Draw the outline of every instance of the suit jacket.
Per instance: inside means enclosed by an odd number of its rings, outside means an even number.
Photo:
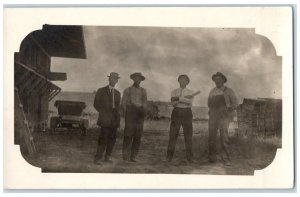
[[[121,95],[119,91],[115,89],[114,90],[114,97],[115,107],[114,109],[112,108],[113,104],[113,100],[112,93],[110,93],[110,91],[109,86],[104,86],[106,87],[99,88],[95,96],[94,103],[94,108],[98,111],[99,115],[98,119],[97,124],[102,127],[119,127],[120,125],[120,105]]]

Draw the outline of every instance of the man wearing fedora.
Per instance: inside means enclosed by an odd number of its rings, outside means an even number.
[[[123,160],[126,161],[136,162],[136,158],[141,142],[141,138],[143,130],[144,119],[145,115],[145,110],[147,102],[147,94],[144,88],[140,87],[140,83],[146,79],[141,73],[137,72],[130,75],[130,77],[133,81],[133,85],[125,89],[124,92],[121,103],[123,110],[125,113],[125,127],[124,131],[123,150]]]
[[[117,130],[120,126],[120,105],[121,95],[119,91],[114,88],[120,78],[118,73],[111,72],[108,78],[109,84],[106,86],[98,89],[94,101],[94,108],[98,111],[99,115],[97,123],[101,128],[100,131],[100,135],[98,141],[98,145],[96,154],[94,160],[94,164],[101,164],[101,160],[105,151],[105,161],[110,161],[110,157],[116,140],[117,134]]]
[[[193,100],[193,96],[191,96],[194,92],[186,87],[190,81],[189,77],[186,75],[179,75],[178,80],[180,87],[176,89],[171,92],[171,101],[174,108],[171,115],[171,120],[169,137],[169,141],[167,151],[167,161],[170,162],[172,161],[175,150],[176,143],[179,133],[180,128],[182,125],[184,134],[186,153],[186,157],[189,162],[193,162],[192,145],[192,141],[193,129],[192,122],[193,116],[191,108]]]
[[[217,139],[217,131],[219,130],[220,134],[221,148],[221,153],[223,161],[225,165],[231,165],[230,160],[230,156],[228,147],[229,145],[228,132],[229,124],[233,119],[234,114],[235,110],[238,105],[238,101],[234,91],[230,88],[223,84],[227,82],[227,78],[220,72],[215,73],[217,74],[212,75],[212,79],[214,82],[216,87],[211,90],[208,97],[209,117],[209,162],[217,162],[216,151],[217,147],[216,143]]]

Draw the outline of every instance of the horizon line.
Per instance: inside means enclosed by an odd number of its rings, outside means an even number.
[[[94,94],[94,90],[93,92],[81,91],[61,91],[60,93],[64,92],[71,93],[87,93]],[[172,103],[170,101],[156,100],[149,100],[148,101],[161,102]],[[193,105],[192,107],[197,107],[208,108],[208,106]]]

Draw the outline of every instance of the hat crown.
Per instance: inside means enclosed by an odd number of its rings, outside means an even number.
[[[178,77],[178,82],[179,80],[179,79],[183,77],[187,79],[189,83],[190,81],[189,77],[185,74],[180,75]]]
[[[136,72],[131,75],[135,76],[142,76],[142,73],[140,72]]]
[[[132,74],[131,73],[130,78],[133,79],[135,77],[141,77],[143,81],[144,79],[145,81],[145,78],[142,74],[141,72],[136,72]]]
[[[107,77],[119,78],[119,74],[115,72],[111,72],[109,76]]]
[[[212,75],[212,79],[214,82],[214,78],[218,76],[223,78],[224,82],[227,82],[227,78],[226,77],[223,73],[219,72],[215,73],[217,74]]]

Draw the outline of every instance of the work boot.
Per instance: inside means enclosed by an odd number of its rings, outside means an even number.
[[[109,157],[105,157],[105,160],[103,161],[107,162],[112,163],[112,161]]]
[[[227,161],[224,161],[224,165],[227,166],[231,166],[231,162],[229,160],[225,160]]]
[[[131,157],[130,162],[137,162],[136,159],[132,158]]]
[[[101,160],[102,159],[95,158],[94,160],[94,164],[98,165],[102,165]]]
[[[218,160],[217,159],[215,155],[210,155],[209,158],[209,162],[214,163]]]

